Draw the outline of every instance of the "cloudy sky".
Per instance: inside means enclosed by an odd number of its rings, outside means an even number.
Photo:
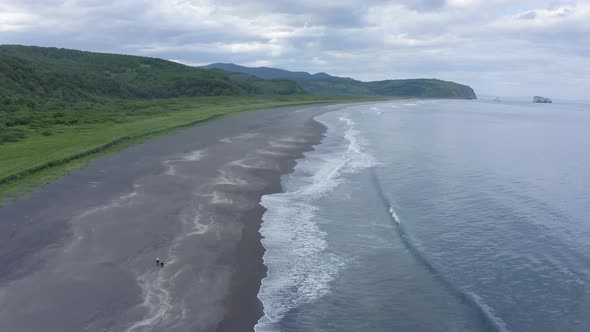
[[[392,1],[370,0],[259,0],[117,0],[0,0],[0,44],[16,44],[52,46],[85,50],[159,57],[193,65],[200,65],[215,62],[231,62],[252,66],[271,66],[293,70],[322,72],[364,80],[425,77],[451,80],[470,85],[481,95],[518,96],[541,95],[579,99],[590,98],[590,0],[569,1],[467,0],[406,0]]]

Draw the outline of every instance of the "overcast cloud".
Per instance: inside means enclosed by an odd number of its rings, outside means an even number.
[[[526,96],[538,94],[553,97],[587,98],[590,90],[590,1],[433,0],[369,1],[351,0],[248,1],[228,0],[162,0],[158,1],[122,0],[117,1],[99,0],[0,0],[0,43],[63,47],[85,50],[159,57],[193,65],[200,65],[215,62],[231,62],[252,66],[268,66],[313,72],[322,72],[364,80],[375,80],[391,78],[440,78],[470,85],[480,94],[507,96]]]

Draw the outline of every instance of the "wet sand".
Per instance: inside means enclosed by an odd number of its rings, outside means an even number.
[[[280,191],[280,176],[292,171],[297,159],[320,142],[325,128],[313,120],[314,116],[343,106],[306,106],[251,112],[228,117],[157,139],[99,159],[27,198],[11,203],[0,209],[0,331],[251,331],[262,314],[262,307],[256,296],[265,272],[259,230],[264,209],[259,205],[261,195]],[[156,257],[165,260],[164,268],[156,267]]]

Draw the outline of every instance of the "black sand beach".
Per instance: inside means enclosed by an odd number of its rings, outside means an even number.
[[[325,127],[312,120],[315,115],[344,106],[307,106],[250,112],[225,118],[154,140],[99,159],[31,196],[11,203],[0,209],[0,331],[22,332],[33,331],[251,331],[263,311],[256,296],[265,271],[259,230],[264,209],[258,204],[262,195],[280,191],[280,176],[291,171],[297,158],[320,142]],[[156,267],[156,257],[166,262],[164,268]]]

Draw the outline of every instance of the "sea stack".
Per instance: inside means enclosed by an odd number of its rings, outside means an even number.
[[[533,98],[533,102],[536,103],[552,103],[552,100],[548,98],[538,96],[534,96]]]

